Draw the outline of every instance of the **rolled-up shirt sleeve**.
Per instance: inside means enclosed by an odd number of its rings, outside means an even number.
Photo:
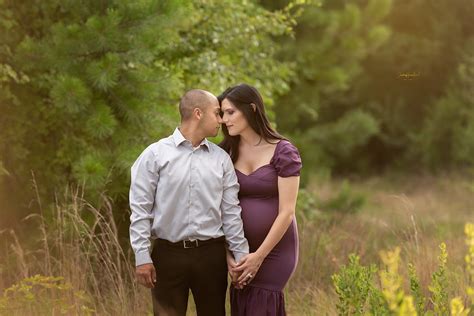
[[[136,266],[152,262],[150,254],[151,240],[150,242],[152,224],[154,215],[153,208],[155,202],[156,190],[159,177],[159,170],[157,160],[155,154],[149,147],[140,155],[131,168],[131,182],[129,195],[129,199],[131,211],[130,222],[130,237],[131,245],[134,251],[135,255]]]
[[[249,253],[249,247],[247,239],[244,236],[243,225],[241,217],[241,209],[238,198],[239,186],[233,165],[231,159],[227,156],[224,162],[223,193],[221,206],[223,229],[229,248],[232,252],[236,261],[239,262],[243,256]]]

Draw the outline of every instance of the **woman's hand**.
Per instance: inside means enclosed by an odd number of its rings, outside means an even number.
[[[255,276],[259,269],[264,259],[259,253],[255,252],[249,254],[242,258],[242,259],[233,270],[235,272],[240,274],[237,280],[238,284],[242,287],[246,285],[251,282],[251,281]]]

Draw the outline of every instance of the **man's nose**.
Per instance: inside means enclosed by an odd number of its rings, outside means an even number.
[[[218,116],[218,122],[219,124],[223,124],[224,122],[223,118],[220,116]]]

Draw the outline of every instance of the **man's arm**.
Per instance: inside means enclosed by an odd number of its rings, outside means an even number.
[[[151,241],[150,243],[151,228],[153,217],[152,209],[154,205],[157,184],[159,176],[158,172],[159,170],[155,155],[149,147],[138,157],[131,169],[131,183],[129,196],[131,212],[130,237],[131,245],[135,254],[136,266],[152,263],[150,252]]]
[[[230,250],[233,254],[236,262],[238,263],[243,256],[249,253],[249,248],[247,240],[244,236],[243,226],[241,216],[241,209],[238,198],[239,186],[233,165],[231,159],[227,156],[224,163],[223,194],[221,204],[222,219],[223,225],[223,230]]]

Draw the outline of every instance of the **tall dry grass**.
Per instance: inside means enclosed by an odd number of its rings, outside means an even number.
[[[16,232],[11,230],[2,232],[3,247],[0,262],[1,272],[0,285],[2,289],[23,279],[36,274],[47,276],[60,276],[64,278],[64,284],[70,284],[76,291],[84,291],[88,298],[89,306],[96,314],[105,315],[117,315],[146,314],[149,309],[150,305],[145,298],[149,292],[139,288],[134,279],[134,270],[129,253],[125,252],[119,242],[118,230],[113,219],[111,202],[104,196],[99,207],[94,207],[85,201],[80,190],[67,191],[63,203],[57,202],[51,215],[47,218],[43,213],[31,215],[25,218],[25,223],[29,222],[30,231],[21,232],[22,238],[18,237]],[[23,316],[22,310],[12,311]]]
[[[467,284],[468,280],[462,269],[466,247],[464,243],[463,224],[474,219],[474,192],[469,177],[450,174],[441,177],[423,176],[391,176],[351,181],[352,189],[366,196],[367,204],[357,213],[346,214],[328,213],[315,206],[311,216],[297,215],[300,240],[300,260],[297,270],[285,290],[286,304],[289,315],[336,315],[337,298],[330,279],[347,261],[349,254],[356,253],[360,256],[362,264],[380,263],[379,251],[401,246],[403,261],[400,272],[406,275],[407,263],[412,263],[418,272],[424,293],[429,296],[427,287],[437,266],[438,246],[441,242],[446,242],[448,251],[448,265],[451,295],[456,297]],[[77,291],[85,291],[87,305],[98,315],[146,315],[151,313],[150,292],[135,283],[133,260],[129,247],[122,248],[119,242],[119,233],[113,219],[111,202],[104,196],[100,207],[93,207],[83,199],[81,190],[69,190],[62,202],[57,202],[52,215],[32,215],[25,220],[25,225],[34,223],[36,228],[17,232],[2,231],[0,245],[0,292],[23,279],[38,274],[49,276],[60,276]],[[314,181],[306,188],[310,193],[322,200],[341,189],[342,181],[328,179],[324,181]],[[194,315],[191,302],[189,315]]]
[[[315,206],[315,215],[308,220],[305,216],[299,216],[300,248],[300,263],[287,289],[287,302],[291,315],[336,315],[337,298],[330,277],[340,269],[342,265],[347,264],[349,254],[356,253],[361,257],[361,264],[368,265],[373,262],[381,266],[380,251],[400,245],[402,262],[400,268],[402,275],[407,276],[407,263],[412,263],[417,271],[425,296],[430,296],[428,289],[432,274],[437,269],[439,250],[438,245],[442,242],[447,243],[448,259],[449,293],[451,297],[460,295],[465,299],[465,290],[468,283],[468,277],[464,270],[464,259],[467,249],[463,232],[465,223],[474,221],[474,188],[470,177],[460,174],[451,173],[436,177],[428,175],[389,175],[364,179],[355,179],[350,183],[353,190],[366,196],[367,202],[359,212],[354,214],[329,214]],[[321,200],[328,199],[341,189],[342,181],[316,179],[306,188]],[[410,285],[405,281],[404,286],[408,294]]]

